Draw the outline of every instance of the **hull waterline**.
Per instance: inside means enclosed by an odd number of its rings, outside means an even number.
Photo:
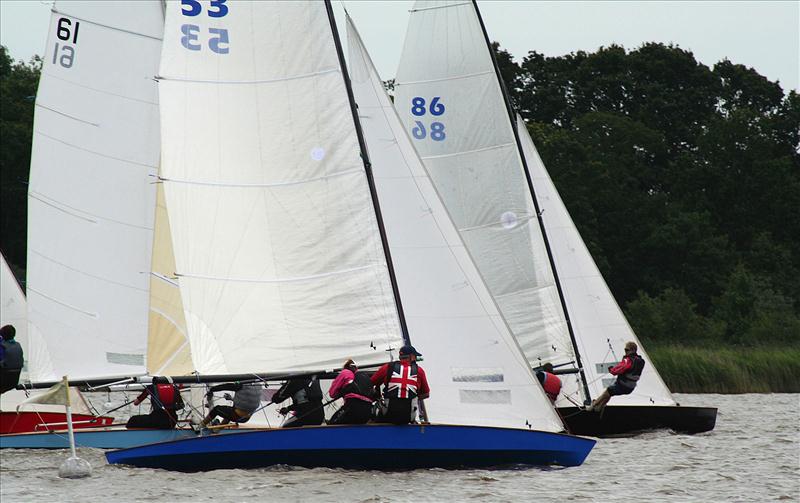
[[[559,407],[557,410],[572,434],[598,437],[634,434],[643,431],[657,429],[668,429],[681,433],[693,434],[713,430],[716,421],[717,409],[709,407],[666,406],[621,406],[609,405],[601,412],[589,412],[573,407]]]
[[[141,429],[97,428],[89,429],[75,430],[74,435],[77,447],[112,449],[128,448],[152,443],[176,440],[193,437],[197,435],[194,431],[187,429],[159,430],[151,429]],[[57,431],[0,435],[0,449],[18,448],[23,449],[69,449],[69,439],[66,431],[61,430]]]
[[[206,436],[109,452],[105,454],[109,463],[183,471],[200,471],[217,469],[256,468],[279,464],[302,466],[362,469],[392,469],[486,467],[515,464],[576,466],[582,463],[595,444],[594,440],[557,433],[501,428],[439,425],[351,425],[277,429]]]

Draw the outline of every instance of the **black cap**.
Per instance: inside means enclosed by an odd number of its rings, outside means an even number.
[[[405,345],[399,350],[399,354],[402,356],[409,355],[413,354],[417,356],[422,356],[422,354],[416,351],[416,350],[413,346],[409,345]]]

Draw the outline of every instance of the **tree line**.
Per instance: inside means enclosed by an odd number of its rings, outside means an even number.
[[[589,53],[581,51],[554,58],[531,51],[519,61],[495,45],[498,62],[514,104],[526,121],[539,152],[593,257],[641,339],[665,343],[742,345],[800,343],[800,137],[800,96],[750,69],[724,59],[710,68],[696,60],[692,53],[675,46],[651,43],[629,51],[615,45]],[[27,181],[29,172],[34,102],[42,60],[37,57],[28,62],[13,61],[5,47],[0,47],[0,174],[1,187],[0,248],[14,270],[24,277],[26,258]]]

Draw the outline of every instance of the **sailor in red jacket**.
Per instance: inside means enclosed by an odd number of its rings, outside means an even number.
[[[602,411],[612,396],[625,395],[630,394],[635,388],[637,383],[641,376],[645,363],[641,356],[637,355],[638,345],[634,342],[630,341],[625,344],[625,356],[619,364],[609,369],[610,374],[617,376],[617,380],[610,386],[596,399],[592,403],[588,410],[591,411]]]
[[[536,371],[536,376],[548,397],[553,404],[556,400],[562,388],[562,383],[559,377],[553,374],[553,365],[548,362],[543,365],[542,370]]]
[[[418,405],[417,400],[428,398],[430,390],[424,370],[416,364],[416,356],[422,356],[413,346],[405,345],[399,351],[399,361],[390,362],[382,366],[371,377],[372,384],[380,391],[380,386],[383,385],[383,400],[380,404],[376,421],[397,424],[407,424],[415,420]]]

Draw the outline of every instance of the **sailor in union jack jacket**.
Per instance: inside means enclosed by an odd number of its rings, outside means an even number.
[[[430,394],[430,390],[424,370],[416,364],[416,357],[421,355],[411,346],[407,345],[400,349],[400,360],[388,363],[379,368],[371,378],[371,382],[378,388],[383,385],[383,397],[388,400],[385,408],[379,414],[378,420],[398,424],[406,424],[414,420],[416,415],[416,399],[426,399]]]

